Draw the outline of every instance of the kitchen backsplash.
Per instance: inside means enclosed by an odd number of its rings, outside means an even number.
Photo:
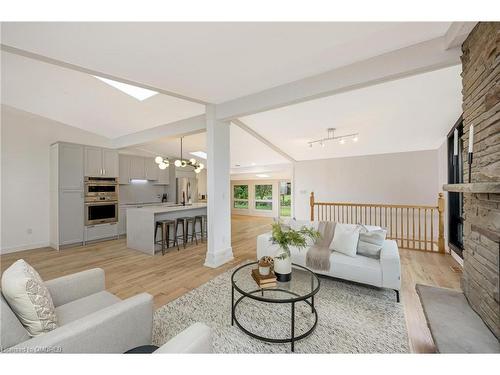
[[[132,203],[159,202],[161,201],[161,195],[167,192],[167,187],[160,185],[155,185],[151,182],[147,181],[149,182],[134,183],[119,186],[119,204]],[[169,195],[169,201],[171,201],[171,197]],[[158,199],[158,194],[160,196]]]

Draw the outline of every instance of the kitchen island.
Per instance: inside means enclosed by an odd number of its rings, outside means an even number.
[[[161,245],[155,245],[155,240],[154,236],[155,228],[155,223],[159,220],[174,219],[185,216],[207,215],[207,203],[194,203],[192,204],[167,206],[163,205],[148,206],[137,208],[128,208],[126,216],[127,240],[127,247],[143,252],[150,255],[155,255],[155,249],[159,249]]]

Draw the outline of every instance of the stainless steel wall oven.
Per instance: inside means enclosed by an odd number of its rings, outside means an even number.
[[[118,222],[118,182],[116,178],[92,177],[85,177],[85,226],[106,223]]]

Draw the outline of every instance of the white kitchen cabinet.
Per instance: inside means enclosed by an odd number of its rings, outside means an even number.
[[[58,170],[59,181],[58,182],[58,189],[73,190],[83,191],[83,178],[84,158],[83,145],[60,143],[58,146],[58,160],[56,161]]]
[[[83,242],[84,226],[84,205],[83,192],[75,190],[62,190],[59,195],[59,245],[61,246],[80,243]]]
[[[116,222],[114,223],[108,223],[93,225],[85,227],[84,235],[85,239],[85,242],[90,241],[94,241],[108,239],[113,239],[118,237],[118,226]]]
[[[144,160],[145,170],[145,176],[147,180],[156,181],[157,181],[159,177],[159,173],[160,169],[158,165],[154,160],[154,158],[150,157],[151,158],[146,157]]]
[[[102,176],[102,149],[98,147],[94,147],[86,146],[84,151],[85,155],[85,176],[95,177]]]
[[[131,157],[128,155],[119,154],[119,183],[122,184],[129,184],[130,182],[130,175]]]
[[[157,181],[154,182],[154,185],[169,185],[169,179],[170,177],[169,168],[162,170],[158,168],[159,172],[158,173],[158,177]]]
[[[145,170],[145,158],[138,156],[131,156],[130,163],[130,179],[146,179]]]
[[[85,176],[94,177],[118,177],[118,152],[115,150],[99,148],[100,147],[85,146]]]
[[[117,150],[106,149],[102,149],[102,159],[103,177],[119,177],[119,158]]]
[[[119,215],[118,230],[118,234],[120,235],[124,235],[126,232],[126,210],[127,210],[126,206],[120,206],[119,209]]]

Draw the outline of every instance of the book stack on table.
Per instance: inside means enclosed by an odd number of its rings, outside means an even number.
[[[277,280],[275,275],[274,272],[271,272],[267,275],[262,275],[260,274],[258,269],[253,269],[252,272],[252,276],[260,288],[267,288],[276,287],[276,280]]]

